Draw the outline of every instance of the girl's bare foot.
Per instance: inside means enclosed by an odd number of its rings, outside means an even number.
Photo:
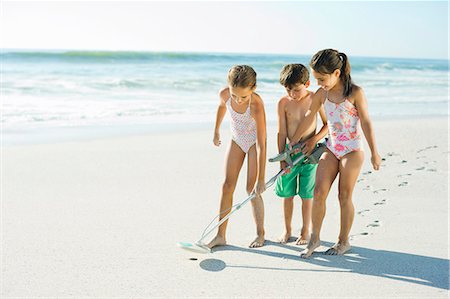
[[[315,240],[314,241],[312,237],[309,241],[309,242],[306,249],[301,252],[300,255],[301,258],[307,258],[311,256],[316,248],[320,246],[320,241],[319,239]]]
[[[211,249],[212,248],[216,246],[219,246],[226,245],[226,241],[225,238],[219,235],[216,235],[216,236],[211,242],[207,244],[207,247]]]
[[[281,236],[278,241],[282,244],[286,244],[289,240],[291,236],[291,232],[289,232],[285,231]]]
[[[264,236],[257,236],[255,240],[249,245],[250,248],[254,248],[261,247],[263,246],[265,241]]]
[[[342,255],[347,252],[351,249],[351,247],[348,241],[342,243],[338,242],[325,252],[326,255]]]

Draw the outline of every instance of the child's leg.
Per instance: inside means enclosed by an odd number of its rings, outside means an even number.
[[[234,141],[232,141],[226,156],[225,167],[225,180],[222,186],[222,190],[220,206],[220,214],[219,221],[223,218],[229,213],[232,206],[233,193],[235,189],[239,173],[241,169],[245,157],[245,153],[241,149]],[[207,246],[210,248],[220,245],[226,245],[226,230],[228,221],[226,221],[221,225],[219,227],[218,232],[216,236]]]
[[[307,244],[310,238],[311,226],[312,211],[314,192],[316,177],[317,165],[311,164],[301,164],[298,179],[299,177],[299,195],[302,200],[302,227],[300,235],[296,242],[297,245],[302,245]]]
[[[250,245],[251,248],[260,247],[264,245],[264,237],[265,233],[264,228],[264,204],[261,196],[257,196],[251,201],[252,205],[253,212],[253,216],[256,224],[257,236],[253,242]],[[258,167],[257,166],[257,160],[256,145],[254,145],[249,149],[247,159],[248,159],[247,180],[247,193],[249,194],[254,190],[256,180]]]
[[[350,231],[354,217],[354,207],[352,201],[352,194],[359,174],[364,160],[364,152],[360,151],[358,152],[353,152],[346,155],[340,160],[339,167],[339,171],[340,175],[339,180],[339,199],[341,214],[341,224],[338,242],[325,253],[331,255],[339,254],[343,254],[351,248],[348,240]]]
[[[301,233],[299,237],[296,242],[297,245],[302,245],[307,244],[310,238],[311,225],[312,211],[313,202],[312,198],[306,199],[302,199],[302,226]]]
[[[284,233],[280,236],[279,242],[283,244],[287,243],[289,239],[291,236],[291,225],[293,210],[294,203],[293,199],[294,197],[283,198],[284,217],[285,223],[285,229]]]
[[[316,174],[316,182],[314,190],[314,196],[312,210],[312,232],[310,240],[306,249],[301,253],[301,257],[307,258],[313,253],[316,248],[320,246],[320,233],[323,220],[326,210],[325,202],[331,187],[336,177],[338,172],[339,161],[328,149],[322,156],[319,162]]]

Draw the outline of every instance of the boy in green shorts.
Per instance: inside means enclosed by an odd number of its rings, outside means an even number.
[[[290,64],[283,67],[280,76],[280,83],[285,87],[287,94],[280,99],[277,106],[278,114],[278,147],[281,154],[287,147],[287,138],[290,141],[295,134],[298,127],[305,117],[305,113],[309,110],[312,100],[313,93],[307,90],[310,84],[309,77],[309,73],[306,67],[301,64]],[[302,216],[303,224],[300,235],[295,244],[307,244],[310,236],[311,226],[311,214],[317,164],[305,164],[301,162],[277,179],[275,191],[278,196],[284,198],[284,207],[285,231],[280,239],[280,243],[287,243],[291,235],[291,223],[294,205],[293,201],[294,195],[299,195],[302,200]],[[327,133],[327,122],[323,106],[319,112],[323,125],[319,132],[316,135],[317,118],[311,126],[299,141],[305,143],[302,152],[310,154],[316,145]],[[281,168],[285,168],[288,164],[284,161],[281,161]]]

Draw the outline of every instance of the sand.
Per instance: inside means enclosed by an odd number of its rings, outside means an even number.
[[[292,242],[284,245],[275,242],[283,230],[282,201],[269,189],[264,195],[266,214],[266,246],[256,249],[247,248],[255,233],[250,204],[246,205],[231,218],[228,233],[228,246],[218,248],[211,254],[204,255],[191,253],[177,248],[176,243],[182,241],[193,242],[199,238],[204,228],[218,212],[220,186],[223,179],[224,156],[229,139],[228,127],[223,128],[223,147],[217,148],[212,145],[212,130],[148,135],[50,144],[5,147],[2,151],[2,223],[2,298],[23,297],[93,298],[106,297],[228,297],[381,298],[445,298],[449,297],[448,122],[446,116],[421,119],[379,120],[373,121],[380,152],[384,160],[378,173],[371,169],[369,152],[354,193],[355,220],[351,233],[352,251],[344,256],[328,256],[320,254],[335,242],[339,231],[339,211],[336,187],[332,189],[327,201],[327,211],[321,236],[323,245],[311,259],[299,259],[299,252],[305,248]],[[270,126],[268,130],[268,156],[276,154],[276,127]],[[235,203],[245,198],[245,170],[244,166],[235,195]],[[293,223],[294,234],[298,234],[301,226],[300,202],[296,200]],[[276,173],[278,164],[267,164],[267,178]]]

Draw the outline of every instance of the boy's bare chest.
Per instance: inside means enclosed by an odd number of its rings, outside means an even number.
[[[310,101],[300,102],[301,103],[292,101],[286,105],[286,116],[288,120],[292,120],[292,121],[296,120],[299,121],[303,119],[305,114],[309,110],[310,106]]]

